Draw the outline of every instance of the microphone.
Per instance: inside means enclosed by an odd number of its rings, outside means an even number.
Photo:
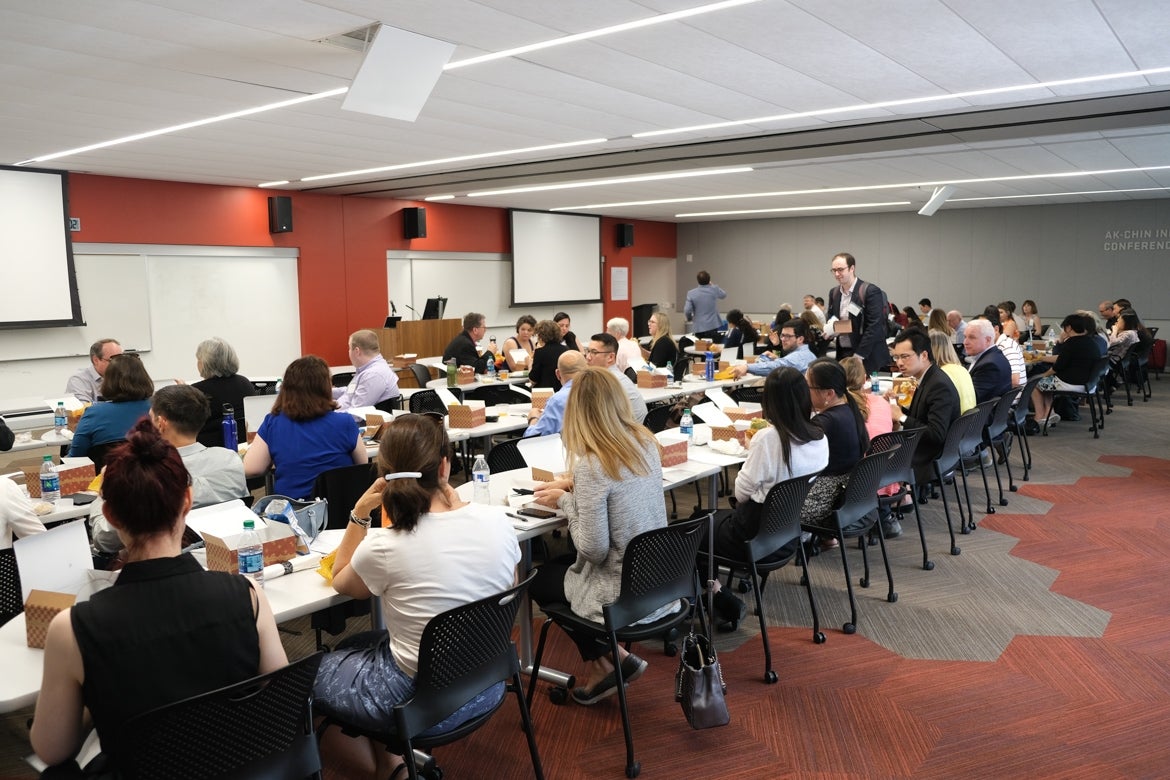
[[[416,319],[417,319],[418,315],[417,310],[413,307],[408,304],[404,304],[404,306],[408,309],[414,314]]]
[[[397,311],[393,300],[391,299],[389,300],[390,306],[390,310],[391,316],[397,316]]]

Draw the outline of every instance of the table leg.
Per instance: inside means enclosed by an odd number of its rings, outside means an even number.
[[[518,609],[519,629],[519,637],[518,648],[522,673],[530,676],[532,672],[534,655],[532,623],[533,615],[531,599],[526,597],[522,601]],[[542,666],[539,676],[542,680],[559,686],[570,687],[574,676],[546,666]],[[531,539],[526,539],[521,543],[520,580],[527,579],[532,570]]]

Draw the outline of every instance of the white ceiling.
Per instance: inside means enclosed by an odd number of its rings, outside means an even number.
[[[932,194],[925,182],[1170,165],[1170,73],[644,138],[633,133],[1170,66],[1170,14],[1161,0],[765,0],[749,5],[444,72],[414,123],[343,111],[335,97],[38,164],[95,174],[249,186],[287,178],[287,189],[411,198],[455,193],[455,203],[541,209],[572,207],[614,216],[675,221],[726,217],[678,217],[697,212],[910,201],[910,205],[869,207],[860,211],[918,210]],[[0,0],[0,160],[3,164],[348,85],[359,69],[362,54],[318,41],[376,22],[456,44],[453,61],[704,4],[698,0]],[[1170,170],[961,184],[945,208],[1165,198]],[[749,173],[472,198],[469,191],[730,166],[751,165]],[[609,139],[595,145],[307,183],[301,177],[589,139]],[[741,197],[747,194],[893,184],[914,185],[868,191]],[[1101,191],[1029,200],[957,201],[961,198]],[[718,197],[707,201],[610,206],[605,203]],[[402,79],[411,62],[386,78]]]

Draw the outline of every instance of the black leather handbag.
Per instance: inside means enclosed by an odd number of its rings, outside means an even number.
[[[730,719],[725,699],[726,688],[714,648],[708,637],[695,633],[692,626],[691,632],[683,639],[678,670],[676,674],[676,699],[680,704],[688,722],[695,730],[727,725]]]

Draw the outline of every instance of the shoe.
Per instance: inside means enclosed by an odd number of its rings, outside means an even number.
[[[612,672],[607,675],[596,685],[590,688],[580,687],[574,688],[571,694],[574,701],[581,705],[590,706],[617,693],[618,688],[615,674]]]
[[[1059,414],[1052,412],[1049,416],[1046,423],[1047,427],[1051,428],[1056,426],[1060,422],[1061,418]]]
[[[637,680],[645,672],[648,667],[648,662],[631,653],[626,656],[621,663],[621,669],[623,680],[627,685]]]
[[[880,520],[881,533],[884,539],[891,539],[899,537],[903,532],[899,520],[892,518]]]
[[[747,606],[744,601],[729,593],[725,589],[721,589],[714,594],[714,605],[717,621],[716,628],[722,632],[732,632],[738,629],[738,623],[745,618],[747,611]]]
[[[822,551],[834,549],[838,547],[839,543],[837,539],[833,537],[829,537],[821,540],[820,543],[820,548]]]
[[[992,455],[990,449],[983,449],[980,458],[982,467],[989,468],[993,466],[992,459]]]

